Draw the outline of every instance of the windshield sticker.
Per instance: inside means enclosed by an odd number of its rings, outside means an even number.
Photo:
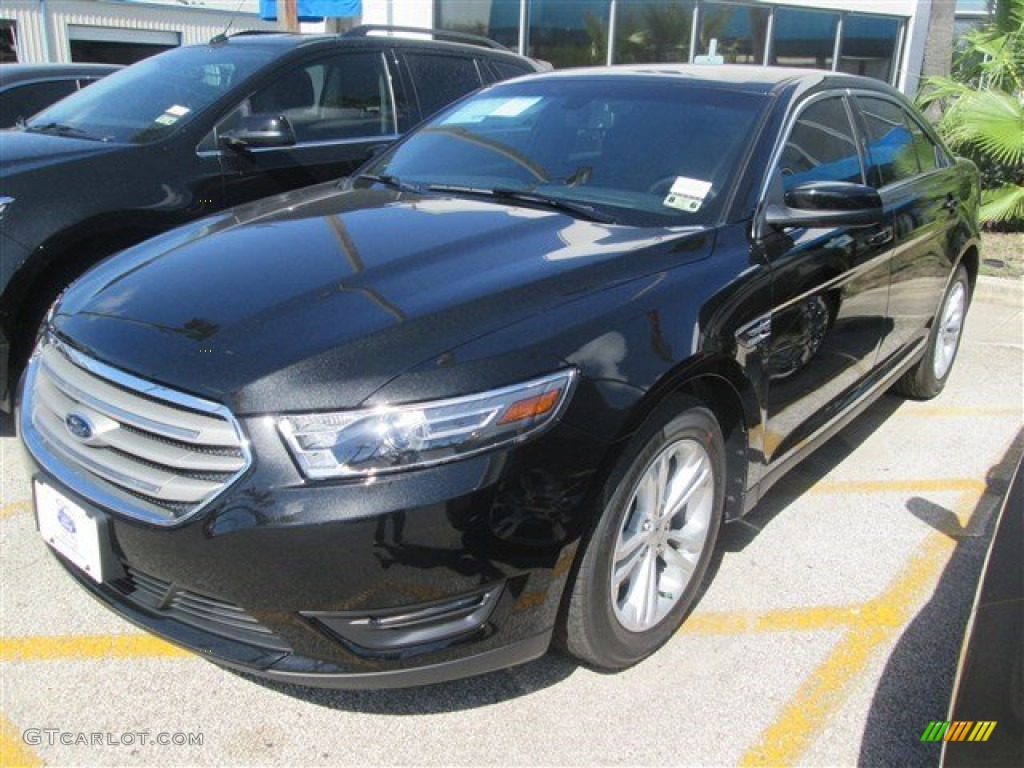
[[[172,125],[178,121],[179,117],[168,113],[164,113],[155,119],[155,123],[168,126]]]
[[[540,97],[518,97],[516,98],[487,98],[474,100],[444,119],[443,124],[454,124],[477,123],[491,117],[517,117],[540,101]]]
[[[166,109],[166,114],[171,115],[178,117],[181,117],[187,114],[191,111],[190,108],[184,106],[178,105],[174,105]]]
[[[710,182],[684,177],[677,177],[663,202],[665,206],[692,213],[698,211],[710,190],[712,186]]]

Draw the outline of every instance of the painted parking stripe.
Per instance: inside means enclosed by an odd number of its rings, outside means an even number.
[[[1014,415],[1020,416],[1024,411],[1021,407],[993,406],[940,406],[916,405],[912,403],[908,403],[896,411],[894,415],[932,418],[941,417],[977,417]]]
[[[19,730],[0,712],[0,766],[13,768],[17,767],[32,768],[43,765],[43,761],[23,743]]]
[[[740,762],[743,766],[788,765],[795,764],[821,732],[832,715],[847,699],[854,681],[859,678],[877,650],[896,635],[930,593],[956,545],[954,541],[940,533],[933,533],[927,538],[884,594],[873,603],[883,609],[892,620],[885,623],[855,622],[826,658],[805,681],[772,723],[762,733]],[[960,519],[979,508],[980,494],[964,492],[957,505]]]
[[[845,481],[826,480],[815,484],[808,492],[815,495],[822,494],[892,493],[961,492],[969,492],[979,496],[988,488],[984,481],[970,478],[935,478],[931,479],[919,478],[920,479],[900,480]]]
[[[37,661],[60,659],[133,658],[144,657],[183,657],[191,654],[152,635],[135,634],[107,635],[6,637],[0,640],[0,661],[12,662]]]
[[[26,499],[0,506],[0,518],[4,518],[18,514],[29,510],[31,506],[30,501]]]

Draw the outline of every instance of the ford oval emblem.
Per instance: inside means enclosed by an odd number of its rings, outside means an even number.
[[[76,527],[74,521],[63,507],[59,509],[57,517],[60,524],[69,534],[74,535],[76,534]]]
[[[92,424],[86,417],[76,413],[69,413],[65,419],[65,426],[72,435],[83,442],[88,440],[94,436],[94,428]]]

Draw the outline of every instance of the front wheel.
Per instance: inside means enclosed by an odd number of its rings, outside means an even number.
[[[712,413],[702,406],[680,407],[676,399],[655,412],[631,441],[604,488],[602,514],[585,548],[573,585],[564,621],[563,645],[575,658],[604,669],[623,669],[647,657],[671,637],[694,602],[708,568],[722,516],[724,490],[724,459],[722,433]]]
[[[937,314],[934,319],[924,354],[921,360],[900,379],[896,386],[898,393],[917,399],[929,399],[938,395],[943,389],[948,379],[959,347],[966,315],[970,300],[970,289],[966,269],[959,265],[947,289]]]

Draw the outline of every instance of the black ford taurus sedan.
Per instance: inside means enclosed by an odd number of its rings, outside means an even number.
[[[473,674],[537,658],[555,640],[573,656],[603,669],[635,664],[667,641],[695,603],[721,524],[744,516],[776,479],[889,388],[923,399],[940,393],[951,370],[978,267],[978,172],[952,155],[902,96],[878,82],[818,71],[661,65],[550,73],[492,86],[443,112],[345,181],[281,195],[179,228],[106,261],[77,282],[53,309],[26,375],[20,426],[30,461],[40,531],[70,573],[95,596],[131,621],[215,661],[280,680],[339,687],[414,685]]]

